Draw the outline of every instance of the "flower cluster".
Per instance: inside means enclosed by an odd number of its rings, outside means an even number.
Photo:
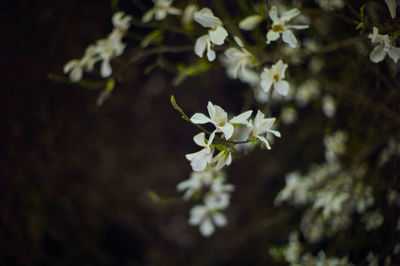
[[[176,186],[179,191],[185,191],[183,198],[187,200],[199,195],[207,187],[209,191],[204,196],[203,205],[197,205],[193,207],[189,221],[190,225],[199,225],[201,233],[205,236],[210,236],[215,230],[214,225],[219,226],[226,226],[227,220],[221,212],[229,206],[230,198],[230,193],[234,189],[233,185],[225,184],[225,177],[221,171],[224,166],[231,164],[233,155],[236,149],[234,144],[243,144],[243,142],[252,142],[256,144],[258,140],[269,149],[271,149],[269,135],[280,137],[280,133],[272,128],[276,118],[266,118],[262,112],[258,111],[254,119],[250,119],[252,112],[251,110],[229,119],[227,113],[219,106],[209,102],[207,106],[209,117],[201,113],[195,113],[190,119],[192,123],[199,125],[209,123],[215,127],[207,141],[206,134],[202,132],[194,136],[193,141],[203,149],[193,153],[187,154],[186,157],[191,163],[193,171],[189,179],[183,181]],[[216,150],[220,151],[214,156]],[[240,132],[246,132],[245,136]],[[217,138],[218,142],[214,143]]]
[[[110,76],[112,73],[112,69],[110,64],[110,60],[122,54],[126,45],[121,41],[130,26],[131,16],[126,15],[122,12],[118,12],[113,15],[112,20],[114,27],[113,31],[108,36],[106,39],[98,40],[96,44],[90,45],[86,50],[84,56],[80,59],[74,59],[68,62],[64,67],[64,73],[69,73],[69,77],[72,82],[76,82],[80,81],[83,75],[83,71],[90,72],[92,71],[96,62],[102,61],[100,70],[101,76],[105,78]]]

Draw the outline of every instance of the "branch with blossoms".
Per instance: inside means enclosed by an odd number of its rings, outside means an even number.
[[[113,31],[107,37],[88,47],[82,58],[69,61],[63,69],[72,83],[85,86],[84,72],[93,72],[100,62],[100,76],[105,79],[98,103],[103,102],[128,70],[136,65],[146,65],[145,59],[172,52],[189,58],[193,64],[185,65],[172,59],[163,65],[157,61],[153,66],[166,69],[177,75],[172,84],[176,86],[189,77],[207,73],[216,63],[224,67],[228,78],[239,81],[246,86],[249,97],[239,114],[230,115],[221,107],[209,101],[207,107],[208,114],[198,113],[188,116],[171,95],[170,102],[183,118],[201,131],[192,138],[200,150],[186,155],[192,169],[190,177],[176,185],[186,201],[193,200],[198,202],[190,211],[189,224],[198,226],[202,235],[208,237],[215,233],[215,228],[227,226],[228,218],[223,212],[229,207],[234,185],[227,183],[226,169],[238,157],[249,152],[257,146],[270,150],[275,139],[282,136],[276,128],[280,122],[287,128],[297,123],[301,129],[308,115],[318,119],[308,124],[309,128],[318,129],[319,135],[309,130],[302,131],[301,135],[320,143],[325,154],[322,159],[315,155],[311,160],[299,159],[304,165],[298,169],[287,170],[284,188],[275,196],[275,205],[289,204],[300,210],[298,225],[288,238],[288,243],[270,248],[270,253],[276,260],[295,265],[353,265],[346,252],[339,252],[343,258],[335,257],[338,247],[328,244],[325,250],[317,249],[334,238],[346,239],[345,231],[360,225],[368,232],[381,229],[392,206],[400,206],[400,193],[390,185],[400,183],[393,178],[396,174],[391,168],[400,154],[400,119],[398,83],[400,50],[397,46],[400,33],[397,16],[398,0],[389,0],[379,3],[372,1],[317,0],[313,1],[238,1],[240,12],[236,12],[238,8],[227,9],[223,1],[215,1],[212,6],[202,7],[195,1],[188,4],[184,1],[153,0],[153,6],[144,12],[141,19],[135,19],[121,11],[112,16]],[[131,25],[152,30],[149,34],[142,37],[131,58],[127,58],[114,72],[111,61],[122,56],[127,44],[123,42]],[[374,247],[371,243],[365,256],[370,265],[379,260],[373,252]],[[390,252],[400,254],[400,243],[390,240]],[[391,219],[387,226],[393,229],[395,224]],[[385,249],[385,261],[392,258]],[[179,46],[170,43],[179,38]],[[282,143],[290,141],[283,137]]]

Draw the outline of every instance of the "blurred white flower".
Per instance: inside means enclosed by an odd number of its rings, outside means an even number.
[[[142,20],[143,23],[147,23],[151,21],[153,18],[158,21],[161,20],[165,19],[168,14],[175,15],[179,15],[182,13],[181,10],[177,9],[178,8],[171,7],[173,0],[153,0],[154,6],[154,7],[149,10],[143,15]]]
[[[306,29],[310,26],[306,25],[288,25],[287,23],[292,19],[300,14],[300,12],[297,8],[286,11],[282,13],[281,17],[278,17],[278,10],[276,6],[272,6],[269,12],[269,16],[273,22],[271,28],[267,34],[267,45],[272,41],[276,41],[282,33],[282,40],[293,48],[297,46],[297,40],[293,33],[290,29],[295,29],[299,30]]]
[[[194,193],[201,191],[202,188],[211,184],[213,179],[213,172],[211,171],[202,171],[200,172],[192,172],[189,179],[187,179],[177,184],[177,190],[180,191],[185,191],[183,198],[184,200],[188,200],[192,197]]]
[[[383,224],[384,220],[384,218],[380,211],[376,210],[374,211],[365,213],[362,218],[362,220],[365,224],[365,229],[368,231],[374,230],[378,228]]]
[[[370,60],[375,63],[379,63],[379,62],[383,61],[387,54],[396,64],[400,56],[400,48],[395,47],[395,43],[391,40],[387,34],[385,35],[381,35],[376,27],[373,27],[373,33],[369,34],[368,36],[373,44],[377,44],[370,54]]]
[[[198,6],[194,4],[190,4],[188,5],[187,5],[183,13],[182,19],[182,23],[185,24],[191,24],[193,21],[194,17],[194,13],[198,11]]]
[[[214,233],[215,229],[214,223],[217,226],[222,227],[227,224],[227,220],[225,215],[209,206],[205,205],[196,205],[191,209],[190,213],[189,224],[192,225],[199,225],[199,229],[203,236],[208,237]]]
[[[273,85],[275,90],[281,95],[284,96],[288,94],[289,88],[289,84],[288,82],[284,80],[285,76],[285,72],[288,66],[288,65],[283,63],[281,59],[269,69],[265,67],[261,75],[261,85],[264,91],[267,92],[269,91],[272,85]]]
[[[335,115],[336,109],[336,104],[334,98],[330,95],[325,95],[322,99],[322,108],[324,113],[327,117],[331,118]]]
[[[347,133],[343,131],[338,131],[332,134],[324,136],[325,156],[327,161],[329,162],[333,162],[337,160],[338,156],[344,154],[346,150],[346,147],[345,142],[347,141],[348,137]]]
[[[211,208],[216,209],[223,209],[227,208],[230,204],[230,193],[234,190],[234,186],[231,184],[225,184],[225,179],[224,177],[220,177],[215,179],[214,179],[211,185],[210,190],[205,196],[204,199],[205,204]]]
[[[214,61],[216,56],[215,53],[211,48],[211,44],[220,45],[224,44],[224,42],[229,33],[226,30],[223,26],[221,21],[218,17],[214,16],[213,12],[208,8],[204,8],[194,13],[194,20],[206,28],[210,28],[207,34],[200,37],[196,40],[194,51],[197,56],[202,57],[207,48],[207,57],[209,61]]]
[[[269,118],[265,119],[265,114],[263,114],[259,109],[257,113],[257,114],[254,120],[255,121],[250,121],[247,126],[248,126],[250,130],[249,134],[249,138],[255,138],[263,142],[269,151],[271,147],[266,137],[266,134],[271,134],[277,137],[281,137],[281,136],[280,132],[272,129],[274,123],[276,118]]]
[[[248,80],[252,79],[253,74],[251,69],[252,61],[254,60],[254,56],[246,49],[244,48],[243,44],[240,39],[235,36],[235,40],[239,48],[231,47],[224,51],[224,55],[221,59],[223,63],[227,68],[227,72],[235,79],[239,77],[244,78],[242,79]]]
[[[313,184],[309,178],[303,177],[297,172],[292,172],[287,174],[285,178],[286,182],[285,188],[281,190],[275,199],[275,205],[280,205],[284,201],[289,201],[296,206],[303,205],[307,203],[311,197],[310,189],[311,189]]]
[[[298,115],[296,109],[295,109],[292,107],[284,107],[282,109],[280,117],[282,122],[286,125],[288,125],[293,124],[296,120]]]
[[[311,100],[316,99],[319,95],[320,94],[319,85],[318,81],[314,79],[308,79],[302,84],[298,87],[295,97],[296,102],[300,107],[304,106],[310,102]]]

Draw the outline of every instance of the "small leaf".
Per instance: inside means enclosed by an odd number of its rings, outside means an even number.
[[[216,144],[215,147],[220,151],[224,151],[228,148],[224,145],[220,144]]]

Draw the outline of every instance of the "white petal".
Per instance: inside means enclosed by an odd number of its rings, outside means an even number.
[[[272,6],[269,12],[269,16],[273,22],[280,22],[279,18],[278,17],[278,11],[276,6]]]
[[[212,153],[210,147],[211,143],[212,144],[214,137],[215,139],[216,130],[214,130],[210,135],[208,142],[207,151],[208,153]]]
[[[206,214],[207,210],[206,207],[199,205],[195,205],[190,211],[190,217],[188,223],[191,225],[198,225],[203,219]]]
[[[271,150],[271,148],[266,138],[261,136],[257,136],[256,138],[260,140],[264,143],[268,150]]]
[[[203,55],[206,49],[207,45],[207,44],[210,40],[208,35],[204,35],[200,37],[196,39],[196,41],[194,50],[196,55],[200,56],[198,57],[203,57]]]
[[[112,69],[110,63],[111,62],[107,59],[103,59],[103,61],[101,65],[101,75],[103,78],[108,77],[112,74]]]
[[[167,10],[162,10],[158,9],[155,13],[155,20],[164,20],[166,18],[167,14]]]
[[[234,39],[237,45],[242,48],[244,47],[244,45],[242,41],[238,36],[234,36]]]
[[[229,122],[233,124],[247,124],[248,121],[247,121],[250,116],[251,116],[252,112],[250,109],[249,111],[247,111],[239,115],[232,118]]]
[[[282,39],[285,43],[289,44],[292,48],[295,48],[297,44],[297,40],[293,33],[291,32],[293,31],[287,30],[282,33]]]
[[[218,129],[222,131],[224,135],[226,140],[229,140],[232,136],[234,131],[234,127],[230,124],[228,123],[221,127],[218,127]]]
[[[278,38],[279,40],[280,34],[279,32],[272,31],[274,30],[269,30],[266,36],[267,40],[267,44],[268,44],[272,41],[276,41]]]
[[[390,12],[392,18],[393,20],[396,16],[396,12],[397,6],[396,0],[385,0],[386,3]]]
[[[80,60],[76,59],[72,59],[74,60],[71,60],[65,64],[64,69],[63,69],[65,74],[69,72],[69,70],[70,72],[72,68],[74,68],[80,64]]]
[[[182,13],[182,11],[176,8],[172,7],[170,7],[169,9],[168,7],[168,11],[167,9],[168,14],[175,15],[181,15]]]
[[[370,60],[375,63],[379,63],[379,62],[383,61],[386,55],[386,51],[384,50],[384,46],[382,45],[377,45],[370,54]]]
[[[293,28],[297,30],[299,30],[308,29],[309,27],[309,25],[288,25],[287,28]]]
[[[389,49],[388,52],[389,57],[392,58],[392,59],[396,64],[397,62],[400,57],[400,48],[397,48],[396,47]]]
[[[75,83],[75,82],[79,82],[81,80],[83,73],[82,68],[80,67],[76,67],[71,71],[69,76],[71,81]]]
[[[219,26],[217,28],[210,30],[209,31],[209,35],[212,43],[216,44],[217,45],[221,45],[225,42],[224,41],[228,35],[228,32],[223,27]]]
[[[195,113],[190,119],[193,123],[198,124],[203,124],[211,122],[211,119],[204,115],[205,114],[199,113]]]
[[[262,80],[261,82],[261,86],[264,91],[264,92],[268,92],[269,91],[271,86],[272,86],[273,81],[271,80]]]
[[[192,158],[191,163],[191,164],[193,171],[203,171],[211,161],[212,157],[212,153],[208,152],[208,151],[206,148],[196,153],[196,155]]]
[[[147,23],[151,21],[153,17],[155,12],[154,9],[151,9],[145,13],[142,18],[142,23]]]
[[[208,146],[207,145],[205,141],[205,134],[206,133],[202,132],[200,133],[196,135],[195,135],[193,139],[195,143],[199,146],[204,147]]]
[[[214,27],[222,25],[221,20],[217,17],[215,17],[212,11],[208,8],[204,8],[199,11],[194,13],[194,20],[200,24],[204,27],[209,28],[214,28]]]
[[[214,61],[216,57],[216,53],[211,49],[211,42],[208,42],[207,45],[207,57],[210,62]]]
[[[280,82],[274,84],[274,87],[275,89],[280,95],[285,96],[288,94],[289,88],[289,83],[286,81],[283,80],[279,81]]]
[[[251,15],[253,16],[249,16],[239,22],[239,27],[240,29],[249,31],[254,29],[263,19],[260,15]]]
[[[214,226],[210,218],[208,217],[204,219],[200,225],[200,232],[201,232],[203,236],[208,237],[213,234],[213,233],[215,230]]]
[[[226,112],[225,112],[223,108],[217,105],[214,105],[214,113],[212,117],[210,112],[210,116],[217,124],[221,122],[227,122],[228,118],[228,116]]]
[[[293,8],[295,9],[292,9],[288,11],[283,12],[281,16],[281,20],[287,22],[291,20],[293,18],[299,15],[300,13],[300,12],[297,8]]]
[[[214,213],[212,216],[213,219],[215,224],[220,227],[222,227],[226,225],[227,224],[227,220],[224,214],[217,212],[218,213]]]

